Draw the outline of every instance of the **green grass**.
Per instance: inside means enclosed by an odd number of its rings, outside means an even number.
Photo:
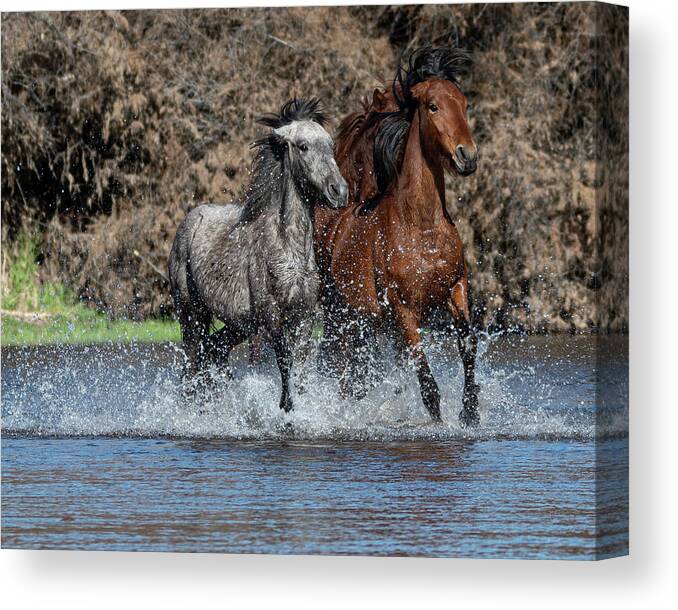
[[[24,235],[15,242],[13,250],[7,257],[7,272],[2,288],[2,309],[11,312],[34,312],[42,315],[40,319],[18,318],[3,313],[0,340],[1,345],[70,344],[82,344],[106,342],[155,342],[180,340],[179,326],[175,321],[151,319],[141,322],[126,320],[109,320],[107,316],[88,307],[81,302],[60,283],[39,283],[37,258],[38,252],[37,241]]]
[[[83,317],[56,316],[48,321],[34,322],[14,319],[8,316],[2,315],[2,332],[0,342],[2,346],[17,345],[65,344],[86,344],[108,342],[149,342],[180,341],[179,325],[175,321],[149,320],[142,322],[123,320],[110,321],[99,313],[90,318]]]
[[[24,234],[20,236],[14,244],[14,251],[6,257],[7,277],[3,277],[2,288],[2,308],[8,310],[34,310],[38,307],[40,292],[37,279],[38,272],[37,259],[38,252],[37,241]]]

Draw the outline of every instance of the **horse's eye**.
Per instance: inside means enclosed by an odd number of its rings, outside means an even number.
[[[435,113],[438,111],[438,107],[433,103],[429,103],[428,108],[431,113]]]
[[[303,152],[307,152],[308,150],[308,146],[306,143],[302,142],[303,143],[298,144],[298,148]]]

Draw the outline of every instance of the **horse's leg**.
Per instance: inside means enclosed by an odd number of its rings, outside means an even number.
[[[292,362],[292,348],[290,339],[287,333],[283,328],[274,334],[273,339],[273,345],[279,370],[281,375],[282,391],[280,401],[280,408],[286,412],[292,411],[293,407],[290,391],[290,374]]]
[[[477,337],[471,315],[470,298],[467,274],[452,288],[449,304],[449,308],[454,320],[454,326],[458,348],[464,370],[463,408],[459,414],[460,423],[465,427],[478,425],[480,421],[478,410],[478,394],[479,388],[475,381],[475,366],[477,347]]]
[[[341,313],[338,303],[338,296],[334,294],[331,288],[321,283],[321,294],[320,298],[323,327],[323,335],[320,342],[320,347],[318,355],[318,370],[323,374],[335,378],[340,378],[345,368],[344,339],[342,329]]]
[[[182,346],[185,356],[185,360],[182,375],[182,385],[181,394],[183,399],[192,401],[200,391],[204,390],[204,380],[200,377],[205,365],[206,349],[205,343],[209,329],[209,316],[202,311],[191,309],[185,306],[178,308],[179,319],[182,336]]]
[[[415,367],[419,382],[422,401],[434,421],[441,421],[440,406],[440,394],[439,389],[430,369],[422,344],[419,328],[419,318],[412,310],[398,301],[393,307],[396,325],[407,348]]]
[[[398,370],[404,369],[408,359],[408,350],[401,337],[396,335],[393,339],[394,361],[394,368]],[[396,395],[400,395],[404,389],[399,379],[393,389]]]
[[[186,262],[173,261],[177,264],[171,264],[172,269],[171,280],[172,295],[182,334],[182,347],[186,357],[182,376],[184,382],[191,381],[201,372],[205,364],[205,342],[209,333],[209,328],[211,321],[211,314],[201,301]]]
[[[334,357],[336,360],[336,373],[338,374],[339,386],[339,393],[342,398],[355,397],[355,387],[352,383],[353,379],[353,370],[355,361],[360,350],[356,342],[356,338],[350,322],[346,322],[342,325],[336,325],[336,337],[334,349]]]
[[[302,394],[306,393],[307,373],[306,363],[312,348],[312,336],[315,318],[312,317],[301,322],[298,327],[295,333],[294,349],[295,377],[295,386],[298,394]]]
[[[251,337],[248,346],[248,363],[250,367],[252,367],[262,362],[265,345],[265,332],[263,329]]]
[[[343,370],[339,381],[341,397],[346,397],[350,396],[356,400],[362,400],[371,389],[367,374],[370,363],[370,350],[374,347],[370,343],[370,339],[374,340],[369,328],[363,320],[355,319],[343,326],[340,332],[343,361]]]
[[[209,335],[206,340],[206,358],[209,363],[213,364],[222,369],[223,369],[228,379],[232,379],[233,377],[229,362],[229,356],[231,351],[235,345],[235,339],[227,326]]]
[[[206,354],[206,349],[205,342],[209,329],[209,320],[203,312],[195,310],[188,312],[184,309],[182,309],[179,316],[182,335],[182,346],[187,359],[184,369],[183,378],[189,381],[201,372],[204,367]]]

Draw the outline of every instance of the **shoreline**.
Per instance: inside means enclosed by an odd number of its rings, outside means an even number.
[[[12,348],[67,345],[78,346],[109,344],[146,344],[181,343],[181,335],[178,322],[173,319],[156,319],[152,318],[138,322],[130,320],[110,320],[101,314],[82,318],[65,314],[54,314],[46,312],[16,312],[4,310],[0,313],[0,348]],[[611,333],[595,329],[591,329],[575,332],[512,330],[507,329],[500,334],[528,337],[582,336],[629,336],[624,332]],[[322,336],[322,327],[317,327],[313,333],[317,336]]]
[[[148,343],[179,342],[181,338],[178,321],[169,319],[150,319],[140,322],[128,320],[111,320],[101,315],[84,318],[62,314],[45,314],[45,312],[13,312],[3,311],[1,317],[0,344],[1,348],[10,347],[53,345],[84,345],[108,343]]]

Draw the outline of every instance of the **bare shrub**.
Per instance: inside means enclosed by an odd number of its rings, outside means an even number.
[[[321,96],[335,121],[359,106],[361,98],[392,74],[400,53],[423,43],[457,43],[471,50],[476,63],[464,86],[472,105],[471,119],[481,156],[479,171],[472,178],[448,180],[448,206],[464,238],[478,301],[488,324],[502,327],[517,325],[533,331],[626,327],[626,306],[611,288],[623,287],[627,189],[623,173],[627,163],[627,13],[590,4],[536,4],[200,10],[4,14],[2,26],[2,242],[10,243],[25,231],[41,235],[42,280],[63,281],[89,303],[115,317],[139,318],[171,314],[163,272],[176,226],[189,208],[202,201],[228,201],[237,196],[246,181],[250,160],[249,142],[257,135],[254,116],[273,109],[292,94]],[[601,161],[613,158],[613,171],[601,172]],[[601,71],[596,69],[602,56],[615,58]],[[602,116],[596,111],[602,101],[611,110]],[[598,253],[614,253],[599,261]]]

